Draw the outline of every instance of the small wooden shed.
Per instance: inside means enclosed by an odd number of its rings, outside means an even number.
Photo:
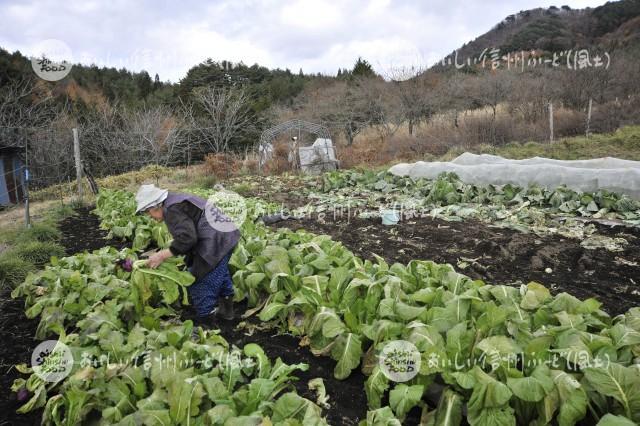
[[[4,147],[0,144],[0,206],[4,207],[14,204],[20,203],[24,197],[24,183],[25,175],[24,164],[20,155],[21,149],[13,147]]]

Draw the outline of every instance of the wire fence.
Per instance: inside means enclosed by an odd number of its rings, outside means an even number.
[[[208,153],[228,152],[234,148],[233,140],[221,138],[219,127],[162,126],[157,123],[144,123],[138,128],[121,128],[117,125],[97,124],[93,123],[78,127],[78,133],[82,173],[86,170],[96,178],[125,173],[151,165],[172,166],[190,165],[204,159]],[[58,125],[54,127],[0,127],[0,180],[0,206],[9,204],[22,203],[27,204],[30,191],[40,190],[58,184],[73,185],[77,178],[76,161],[74,154],[74,132],[70,126]],[[260,132],[255,129],[243,135],[246,144],[239,149],[235,146],[238,152],[254,152],[257,156]],[[345,124],[337,122],[322,122],[331,130]]]
[[[212,133],[219,131],[220,127],[175,127],[167,129],[157,126],[150,130],[130,129],[121,129],[113,130],[102,127],[83,126],[78,129],[83,164],[97,177],[127,172],[152,164],[166,166],[185,165],[200,160],[210,152],[226,152],[235,148],[227,141],[220,142],[218,136]],[[75,179],[75,166],[72,129],[63,127],[52,128],[32,127],[0,127],[0,149],[11,149],[14,155],[18,156],[30,172],[32,186],[37,188]],[[253,138],[249,137],[249,143],[242,147],[242,151],[252,150],[258,151],[260,133],[256,132]],[[327,128],[334,129],[345,123],[337,122],[322,122]]]
[[[198,144],[194,142],[190,143],[190,135],[178,135],[168,131],[165,135],[154,132],[97,131],[78,129],[82,164],[97,176],[103,176],[122,173],[152,164],[167,166],[183,164],[189,160],[188,148],[191,144],[193,152]],[[29,174],[29,185],[31,189],[39,189],[56,184],[68,182],[76,179],[76,165],[74,153],[74,140],[72,129],[16,128],[0,127],[0,155],[4,162],[5,166],[3,171],[6,179],[10,177],[23,181],[27,170]],[[17,167],[7,165],[19,162]]]

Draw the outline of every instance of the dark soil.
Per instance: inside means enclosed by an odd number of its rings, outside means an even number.
[[[100,228],[100,220],[92,211],[95,207],[83,207],[76,210],[76,215],[68,217],[60,222],[59,228],[62,233],[60,244],[65,248],[67,255],[71,255],[85,251],[92,251],[108,245],[120,249],[128,245],[126,241],[115,239],[107,240],[105,239],[108,233]]]
[[[16,394],[9,391],[13,381],[21,375],[15,369],[14,365],[22,363],[30,364],[32,352],[38,343],[33,338],[39,320],[28,320],[24,314],[24,301],[11,299],[10,290],[5,288],[0,293],[0,316],[2,324],[0,328],[0,341],[4,344],[0,345],[0,370],[2,374],[0,381],[0,425],[40,425],[41,410],[24,415],[16,414],[15,410],[23,403],[16,402]]]
[[[261,346],[273,363],[279,356],[286,364],[306,363],[310,368],[306,371],[297,371],[293,374],[300,379],[294,384],[298,394],[312,401],[316,401],[317,395],[309,389],[308,384],[309,380],[319,377],[323,379],[329,400],[330,409],[322,411],[330,425],[356,425],[362,420],[366,419],[367,401],[364,386],[365,377],[358,368],[345,380],[338,380],[333,377],[333,372],[336,362],[328,357],[315,357],[307,347],[300,347],[300,338],[290,335],[278,334],[277,330],[257,330],[249,337],[243,329],[238,330],[236,327],[240,320],[235,320],[217,324],[221,331],[221,335],[230,343],[240,348],[249,343],[255,343]],[[242,306],[236,306],[236,314],[240,314],[245,311]],[[249,319],[249,323],[259,324],[259,319]]]
[[[0,317],[2,326],[0,328],[0,369],[2,376],[0,380],[0,425],[40,425],[42,410],[36,410],[27,414],[17,414],[16,410],[23,404],[16,401],[16,395],[10,391],[11,385],[15,379],[22,375],[15,370],[14,365],[22,363],[31,364],[31,354],[39,342],[33,339],[39,319],[28,320],[24,313],[24,301],[19,299],[13,300],[10,295],[10,289],[1,289],[0,294]],[[122,247],[127,244],[120,241],[110,240],[105,240],[106,232],[99,228],[99,219],[89,211],[93,208],[81,208],[76,211],[76,215],[67,218],[60,222],[59,228],[62,233],[61,243],[69,255],[86,250],[92,251],[108,245]]]
[[[274,189],[271,183],[267,180],[263,180],[261,176],[253,176],[252,179],[258,183],[247,191],[242,191],[240,195],[251,197],[255,197],[267,202],[272,203],[282,208],[284,207],[291,209],[302,207],[308,204],[309,200],[304,193],[306,185],[302,180],[295,179],[283,182],[283,187]],[[232,184],[229,188],[234,188]]]
[[[308,381],[317,377],[323,377],[331,408],[323,412],[331,425],[355,425],[366,417],[366,396],[364,392],[364,377],[360,371],[354,372],[347,380],[339,381],[332,377],[336,362],[327,357],[315,357],[308,348],[299,346],[300,339],[290,335],[278,335],[275,330],[257,330],[249,337],[244,330],[235,330],[240,319],[219,324],[222,334],[229,342],[241,348],[248,343],[257,343],[262,347],[269,358],[274,360],[279,357],[288,364],[307,363],[310,368],[306,371],[297,371],[293,374],[300,379],[295,384],[297,393],[315,402],[316,394],[308,389]],[[22,300],[11,300],[8,293],[2,294],[0,315],[3,323],[0,338],[7,343],[0,348],[0,356],[3,372],[0,397],[0,425],[40,425],[42,410],[37,410],[26,415],[15,414],[15,410],[21,405],[15,399],[15,394],[6,391],[19,374],[12,366],[19,363],[30,363],[31,354],[38,342],[33,339],[38,320],[27,320],[24,314],[24,306]],[[61,243],[69,255],[86,250],[90,251],[109,245],[120,248],[127,244],[121,241],[105,240],[106,232],[99,229],[99,219],[91,213],[91,208],[77,209],[78,214],[62,221],[59,225],[62,235]],[[237,306],[236,314],[241,314],[247,306]]]
[[[360,219],[321,221],[312,218],[280,222],[274,226],[306,230],[316,233],[328,234],[362,257],[372,259],[372,253],[379,254],[388,261],[406,263],[414,259],[427,259],[455,265],[462,257],[476,260],[463,269],[456,267],[460,272],[487,282],[510,284],[534,280],[546,284],[554,293],[565,291],[582,298],[597,297],[611,314],[621,313],[633,306],[640,306],[640,267],[618,264],[619,259],[634,262],[640,261],[640,229],[599,226],[598,233],[610,236],[622,236],[630,242],[625,252],[611,253],[605,250],[585,250],[578,241],[554,236],[543,238],[510,230],[490,227],[477,221],[447,222],[425,218],[404,221],[393,227],[382,226],[376,219]],[[249,337],[244,329],[235,329],[240,320],[218,324],[223,336],[232,344],[241,347],[248,343],[258,343],[272,361],[279,357],[288,364],[304,362],[310,366],[308,371],[294,373],[300,380],[294,384],[300,395],[315,401],[317,395],[308,389],[308,380],[317,377],[323,378],[332,408],[323,412],[331,425],[355,425],[366,417],[365,378],[358,369],[345,381],[333,379],[334,361],[327,357],[315,357],[307,347],[301,347],[298,337],[277,334],[277,330],[256,330]],[[0,349],[3,374],[1,385],[5,391],[19,374],[10,366],[22,362],[28,362],[36,343],[33,339],[37,322],[25,319],[22,301],[11,301],[5,291],[0,302],[0,312],[3,322],[0,338],[5,344]],[[105,232],[99,229],[99,220],[86,209],[81,209],[79,215],[61,221],[62,243],[69,254],[110,245],[122,248],[124,242],[104,240]],[[12,395],[0,397],[1,425],[26,425],[39,424],[41,411],[24,415],[14,414],[18,405]],[[300,199],[294,193],[277,200],[287,204],[288,198]],[[415,423],[419,414],[412,412],[406,423]],[[244,306],[236,306],[236,314],[242,313]],[[256,324],[260,321],[254,318],[247,321]],[[552,273],[546,273],[544,268],[552,268]]]
[[[363,219],[359,218],[341,219],[332,217],[326,220],[311,218],[282,221],[273,226],[294,229],[304,229],[317,234],[328,234],[361,257],[371,259],[373,253],[383,257],[387,262],[399,262],[405,264],[414,259],[428,260],[452,264],[458,271],[476,279],[481,279],[490,284],[517,284],[535,281],[546,285],[553,293],[566,292],[582,299],[596,297],[603,305],[603,309],[614,315],[626,312],[629,308],[640,305],[640,267],[628,265],[624,262],[640,262],[640,228],[634,227],[596,225],[598,234],[613,237],[624,237],[629,243],[624,251],[615,253],[602,249],[589,250],[582,247],[579,240],[555,236],[539,237],[533,234],[525,234],[514,230],[492,227],[478,221],[448,222],[439,219],[419,218],[403,221],[394,226],[383,226],[378,219]],[[463,257],[468,265],[465,269],[456,266]],[[544,272],[546,268],[551,268],[551,273]]]

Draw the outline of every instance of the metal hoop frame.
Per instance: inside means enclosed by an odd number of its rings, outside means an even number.
[[[266,152],[266,147],[274,141],[278,135],[294,130],[298,131],[299,136],[301,131],[303,131],[314,134],[319,138],[332,139],[329,130],[326,126],[299,119],[291,119],[293,120],[286,121],[263,131],[260,138],[258,149],[260,171],[266,162],[261,153]],[[297,151],[299,140],[296,140],[294,145],[289,149],[293,152]]]

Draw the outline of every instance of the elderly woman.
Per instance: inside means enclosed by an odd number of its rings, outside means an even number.
[[[136,195],[137,212],[144,212],[157,221],[164,221],[173,238],[169,248],[160,250],[149,257],[147,265],[152,268],[158,267],[163,261],[172,256],[183,255],[190,272],[195,276],[196,280],[188,289],[190,299],[196,314],[196,324],[212,325],[217,316],[228,320],[233,319],[233,300],[234,290],[228,264],[232,252],[240,238],[240,232],[233,222],[215,206],[203,199],[193,195],[170,192],[159,188],[154,185],[142,185]]]

